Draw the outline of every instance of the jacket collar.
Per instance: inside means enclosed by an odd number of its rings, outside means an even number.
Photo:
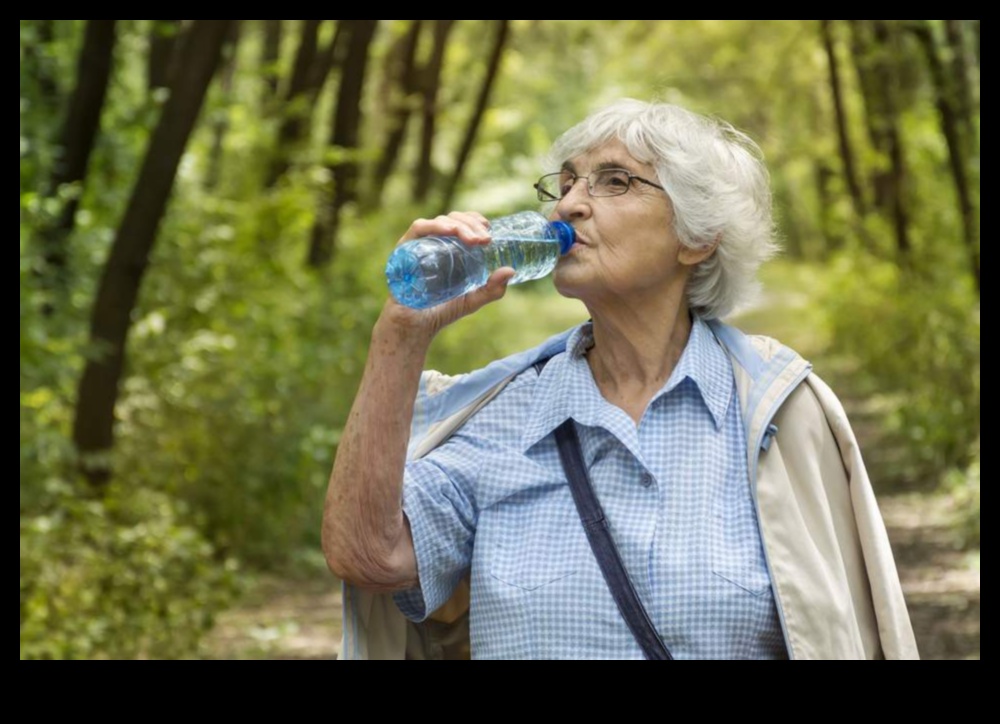
[[[781,405],[810,372],[813,366],[794,351],[771,338],[757,335],[749,336],[735,328],[714,320],[708,324],[732,358],[737,392],[743,416],[744,428],[747,438],[748,470],[756,470],[758,452],[767,445],[767,436],[776,434],[777,430],[770,424]]]

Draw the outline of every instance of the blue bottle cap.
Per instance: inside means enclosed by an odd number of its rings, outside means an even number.
[[[560,254],[566,254],[572,246],[575,240],[575,231],[571,225],[562,221],[551,221],[550,225],[556,235],[560,248]]]

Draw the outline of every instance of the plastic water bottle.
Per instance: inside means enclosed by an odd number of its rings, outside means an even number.
[[[485,245],[470,246],[453,236],[432,236],[415,239],[397,246],[388,260],[386,274],[389,289],[399,303],[412,308],[423,309],[435,306],[485,285],[491,273],[502,266],[513,267],[516,273],[509,283],[514,284],[544,277],[552,271],[560,255],[569,251],[575,239],[575,232],[569,224],[559,221],[550,221],[536,211],[525,211],[493,220],[490,224],[491,242]]]

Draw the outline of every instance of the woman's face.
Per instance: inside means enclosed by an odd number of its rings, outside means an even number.
[[[615,140],[568,160],[563,168],[578,177],[561,200],[556,203],[551,217],[571,223],[576,230],[578,242],[558,261],[553,277],[556,288],[564,296],[581,299],[585,304],[620,301],[628,303],[659,295],[679,284],[683,286],[690,268],[678,259],[682,248],[673,229],[673,213],[670,199],[662,189],[636,181],[631,183],[626,193],[616,196],[594,197],[589,195],[586,176],[593,171],[605,168],[622,168],[641,178],[658,183],[654,167],[634,159],[620,141]]]

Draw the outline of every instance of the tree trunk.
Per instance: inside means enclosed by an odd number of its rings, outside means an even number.
[[[302,33],[291,76],[285,95],[286,102],[291,102],[300,95],[305,92],[308,86],[309,76],[317,55],[319,44],[319,32],[323,20],[303,20]]]
[[[962,131],[963,141],[967,152],[973,150],[974,134],[973,112],[974,102],[971,80],[971,72],[963,21],[957,20],[944,20],[948,48],[950,52],[951,67],[950,78],[954,89],[951,94],[955,101],[955,108]]]
[[[450,210],[455,194],[474,144],[477,133],[489,102],[489,97],[499,72],[500,65],[509,29],[509,20],[498,20],[496,34],[490,56],[485,78],[481,86],[474,110],[461,145],[454,172],[452,174],[445,192],[442,204],[442,213],[446,213]]]
[[[286,102],[287,114],[279,132],[279,154],[272,169],[268,187],[272,187],[289,168],[291,155],[309,136],[316,100],[333,68],[343,61],[344,45],[343,21],[337,21],[333,37],[324,49],[319,49],[317,33],[310,60],[302,59],[306,65],[300,69],[297,65]]]
[[[114,412],[126,359],[126,345],[130,322],[159,224],[164,214],[180,160],[203,103],[207,88],[218,64],[222,46],[232,21],[224,20],[195,20],[186,33],[183,56],[177,65],[169,96],[153,133],[129,203],[114,240],[97,292],[91,318],[90,341],[91,352],[80,380],[73,432],[73,439],[80,457],[81,469],[91,484],[100,488],[110,479],[111,470],[108,458],[112,450],[114,437]]]
[[[152,20],[150,30],[148,64],[148,85],[150,90],[168,87],[170,82],[169,76],[173,54],[181,28],[181,20]]]
[[[455,20],[436,20],[434,24],[434,43],[431,56],[422,73],[423,102],[422,107],[422,126],[420,152],[414,187],[414,199],[419,202],[424,202],[428,197],[433,181],[433,146],[434,142],[437,110],[437,99],[441,82],[441,76],[448,35],[454,26]]]
[[[57,293],[64,292],[68,284],[68,239],[73,230],[89,161],[99,131],[101,114],[111,74],[115,41],[115,20],[89,20],[86,25],[84,40],[78,57],[76,86],[71,97],[58,144],[60,150],[52,172],[46,195],[61,199],[57,214],[43,223],[39,231],[39,236],[45,267],[42,273],[43,286]],[[52,307],[47,304],[45,311],[50,314]]]
[[[949,164],[956,191],[964,239],[977,292],[981,292],[980,259],[980,244],[978,227],[967,170],[967,158],[961,138],[962,120],[959,113],[959,107],[962,101],[960,93],[953,91],[949,84],[949,80],[929,21],[912,21],[910,26],[923,47],[932,78],[941,127],[949,152]],[[953,77],[952,83],[959,82]]]
[[[890,220],[894,230],[896,247],[903,261],[908,257],[910,249],[908,218],[905,206],[905,190],[906,175],[901,135],[898,127],[895,86],[896,80],[892,63],[892,29],[886,21],[868,21],[852,20],[852,53],[865,102],[865,117],[873,147],[882,158],[872,175],[876,208]]]
[[[325,84],[327,78],[332,69],[343,63],[346,44],[343,30],[344,26],[342,21],[336,21],[334,35],[322,52],[317,52],[313,65],[308,74],[308,88],[313,97],[319,94]]]
[[[865,111],[864,117],[870,143],[872,147],[881,158],[888,159],[890,152],[888,136],[881,120],[885,117],[884,101],[879,90],[878,75],[875,69],[877,52],[873,41],[870,21],[862,20],[849,20],[851,31],[851,53],[864,103]],[[891,215],[891,176],[888,163],[877,163],[875,168],[871,173],[871,182],[875,208],[887,217]]]
[[[826,252],[834,252],[842,248],[845,240],[838,230],[834,212],[836,206],[836,202],[830,186],[836,174],[825,160],[819,159],[816,163],[816,179],[817,191],[820,203],[820,224],[825,243]]]
[[[262,73],[265,81],[265,88],[263,108],[269,109],[278,92],[279,80],[279,67],[282,35],[282,20],[264,20],[264,39],[261,58]]]
[[[232,21],[229,33],[224,43],[222,51],[222,64],[220,76],[221,96],[220,108],[218,108],[212,121],[212,141],[205,181],[206,189],[210,191],[216,189],[220,180],[225,137],[229,126],[229,108],[236,67],[241,21]]]
[[[840,153],[846,182],[851,196],[856,215],[862,220],[867,214],[867,210],[862,189],[858,177],[854,151],[850,138],[848,121],[844,106],[842,86],[831,20],[820,20],[822,38],[828,61],[831,91],[835,115]]]
[[[412,20],[409,29],[403,38],[397,77],[394,82],[389,83],[389,92],[393,99],[390,103],[388,130],[388,134],[373,177],[369,206],[375,206],[380,202],[384,188],[396,164],[412,111],[414,95],[418,89],[419,73],[415,55],[423,20]]]
[[[975,60],[978,69],[980,66],[980,20],[974,20],[973,24],[974,42]]]
[[[290,167],[290,159],[296,140],[303,137],[306,121],[312,110],[307,95],[310,74],[315,64],[318,45],[318,36],[321,20],[303,20],[302,33],[291,76],[284,95],[283,119],[279,130],[275,157],[272,162],[265,184],[266,189],[271,189]]]
[[[330,142],[331,146],[344,152],[345,158],[328,165],[333,181],[333,198],[321,198],[313,228],[307,263],[314,268],[326,267],[332,259],[335,250],[341,212],[344,206],[354,200],[356,191],[357,162],[353,152],[357,149],[362,117],[361,102],[370,45],[377,26],[377,20],[343,20],[348,39],[347,54],[336,101]]]
[[[875,69],[879,92],[884,104],[884,115],[879,121],[884,130],[887,141],[891,167],[888,190],[889,200],[896,237],[896,246],[901,258],[905,262],[909,256],[911,248],[909,236],[909,220],[906,208],[906,171],[901,133],[898,124],[899,114],[896,99],[894,70],[892,64],[893,53],[892,43],[894,31],[887,21],[877,19],[874,23],[874,35],[877,45],[877,53]]]

